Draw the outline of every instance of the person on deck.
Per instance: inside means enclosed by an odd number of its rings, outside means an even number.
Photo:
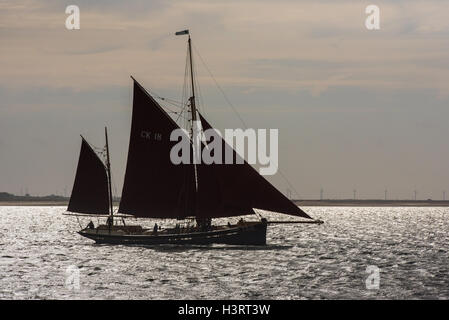
[[[158,227],[157,223],[156,222],[153,229],[153,233],[156,234],[157,234],[159,228]]]

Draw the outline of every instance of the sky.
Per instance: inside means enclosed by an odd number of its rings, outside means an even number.
[[[211,78],[198,53],[246,125],[251,128],[275,128],[279,130],[279,174],[267,178],[283,193],[292,188],[292,197],[303,199],[319,198],[322,188],[324,198],[352,198],[355,189],[357,198],[383,198],[385,189],[389,199],[412,199],[416,190],[418,199],[442,199],[444,189],[449,199],[449,18],[449,2],[441,0],[341,1],[270,1],[258,0],[174,1],[0,0],[0,191],[22,194],[26,191],[33,195],[69,194],[73,183],[82,135],[94,146],[104,146],[104,127],[108,126],[115,194],[120,195],[125,170],[130,128],[132,96],[132,75],[150,91],[175,100],[181,100],[186,56],[186,37],[175,37],[174,32],[189,28],[193,41],[197,78],[201,91],[201,110],[209,121],[218,129],[243,127],[241,122]],[[365,7],[374,3],[380,7],[380,30],[367,30]],[[67,5],[79,5],[81,30],[66,30]]]

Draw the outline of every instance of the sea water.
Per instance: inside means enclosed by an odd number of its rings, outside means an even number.
[[[222,245],[178,247],[168,246],[155,247],[110,245],[99,245],[77,234],[80,224],[84,227],[91,219],[63,216],[65,207],[5,207],[0,207],[0,299],[411,299],[449,299],[449,208],[382,207],[303,207],[312,216],[326,221],[320,225],[298,224],[277,224],[268,226],[266,247]],[[270,220],[293,220],[297,218],[271,213],[261,213]],[[176,222],[158,220],[164,227]],[[151,228],[155,221],[144,221]],[[142,223],[131,219],[128,223]],[[97,218],[91,220],[97,225]]]

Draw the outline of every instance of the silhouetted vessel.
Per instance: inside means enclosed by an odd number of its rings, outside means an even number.
[[[180,127],[155,100],[133,77],[134,84],[132,121],[127,163],[123,189],[118,214],[113,213],[109,152],[107,133],[106,129],[106,160],[105,164],[83,137],[77,171],[70,201],[67,211],[95,215],[108,215],[108,223],[94,227],[92,223],[78,233],[99,243],[124,244],[209,244],[214,243],[244,245],[266,245],[267,220],[261,217],[260,221],[240,221],[236,224],[212,225],[212,218],[232,217],[255,214],[254,208],[272,211],[310,219],[308,215],[282,194],[245,161],[241,164],[173,164],[170,158],[170,151],[177,141],[170,141],[170,133]],[[156,226],[151,230],[137,225],[125,225],[125,216],[160,219],[176,219],[185,223],[182,227],[180,222],[176,227],[162,230]],[[198,115],[204,130],[212,127],[196,109],[192,65],[191,40],[189,35],[188,41],[192,95],[189,99],[191,120],[196,121]],[[229,145],[222,141],[223,155],[229,150],[235,159],[239,156]],[[308,220],[309,223],[318,223],[322,221]],[[119,217],[122,222],[121,226],[116,222]],[[176,34],[189,34],[187,30]],[[208,146],[202,143],[202,148]]]

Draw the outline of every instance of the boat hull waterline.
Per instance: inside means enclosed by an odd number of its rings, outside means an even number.
[[[266,245],[266,238],[267,222],[256,222],[247,224],[240,226],[232,226],[214,230],[199,232],[200,231],[190,232],[186,232],[163,234],[121,234],[104,230],[100,233],[98,228],[94,229],[90,229],[86,228],[78,232],[80,235],[93,240],[97,243],[107,244],[138,245],[158,245],[163,244],[184,245],[189,245],[193,244],[197,245],[216,244],[239,245]]]

